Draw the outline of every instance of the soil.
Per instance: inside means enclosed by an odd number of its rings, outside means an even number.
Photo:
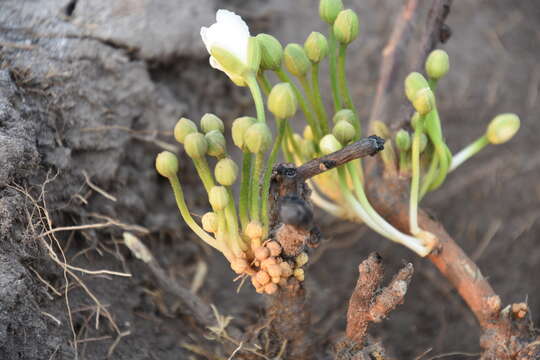
[[[277,2],[222,0],[139,0],[135,1],[75,0],[3,0],[0,4],[0,359],[195,359],[207,357],[187,350],[185,344],[198,344],[211,354],[215,348],[172,298],[160,290],[147,268],[123,247],[121,233],[127,229],[140,237],[172,277],[189,286],[196,272],[208,268],[199,295],[230,317],[238,328],[247,327],[260,320],[265,300],[245,285],[237,295],[232,273],[222,258],[198,242],[179,219],[168,185],[153,171],[154,156],[164,148],[181,152],[170,132],[180,115],[195,119],[212,110],[229,123],[237,116],[254,112],[248,92],[232,85],[224,75],[210,68],[199,34],[200,26],[212,23],[216,8],[231,8],[246,18],[254,33],[264,31],[275,35],[284,42],[302,42],[311,30],[323,30],[314,1]],[[450,176],[443,188],[426,198],[427,206],[479,265],[505,303],[528,301],[534,323],[540,323],[540,293],[537,276],[540,270],[540,249],[537,245],[540,211],[540,150],[536,136],[540,131],[538,94],[540,82],[540,4],[534,0],[455,1],[448,22],[454,33],[445,47],[453,64],[449,75],[441,84],[440,109],[448,142],[454,152],[476,138],[495,114],[515,111],[523,119],[520,134],[508,144],[488,149]],[[322,345],[337,338],[344,331],[346,303],[357,279],[357,266],[371,251],[379,251],[391,275],[405,262],[413,262],[416,270],[406,300],[383,324],[370,330],[399,359],[413,359],[427,352],[427,357],[450,352],[449,359],[467,359],[479,352],[479,327],[461,299],[428,262],[365,229],[316,213],[325,241],[313,254],[307,277],[308,292],[313,308],[312,322]],[[360,13],[361,37],[350,47],[349,72],[354,97],[363,118],[367,118],[377,78],[380,55],[400,5],[392,0],[344,1]],[[182,183],[196,215],[204,212],[206,205],[200,201],[202,189],[188,161],[182,161]],[[65,273],[64,257],[71,266],[86,269],[101,269],[132,274],[129,278],[107,274],[93,275],[74,270],[80,282]],[[106,227],[54,232],[55,238],[41,235],[54,227],[87,225],[107,222]],[[59,255],[55,263],[45,245]],[[320,353],[320,358],[332,358],[330,353]]]

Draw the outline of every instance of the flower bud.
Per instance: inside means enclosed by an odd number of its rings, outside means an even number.
[[[333,29],[335,37],[340,43],[349,45],[358,35],[359,29],[359,23],[357,15],[352,9],[348,9],[346,10],[342,10],[338,15],[333,25]]]
[[[266,124],[261,122],[257,122],[249,127],[246,131],[244,135],[244,140],[245,144],[249,151],[253,153],[257,153],[266,152],[270,147],[272,143],[272,136],[271,131]]]
[[[421,117],[430,113],[434,109],[435,105],[435,100],[434,95],[430,88],[424,88],[417,92],[413,102],[414,107]]]
[[[270,112],[272,112],[275,117],[279,119],[287,119],[293,117],[296,113],[298,104],[297,99],[290,84],[288,83],[277,83],[272,89],[268,97],[267,106]]]
[[[288,277],[292,275],[293,274],[293,270],[290,264],[289,263],[284,261],[285,262],[283,262],[279,264],[281,268],[282,273],[281,273],[283,277]]]
[[[422,153],[426,149],[428,142],[428,138],[426,134],[425,133],[421,133],[420,135],[419,148],[419,152]]]
[[[322,153],[325,155],[335,152],[341,149],[343,147],[333,134],[329,134],[327,135],[326,135],[320,140],[319,147]]]
[[[281,269],[280,265],[276,264],[274,264],[268,266],[267,270],[269,274],[272,278],[279,277],[280,277],[282,272]]]
[[[228,204],[230,200],[227,190],[224,186],[215,186],[210,189],[209,195],[209,201],[213,209],[219,211],[224,209]]]
[[[338,123],[340,120],[344,120],[348,122],[352,125],[354,125],[355,120],[355,116],[353,111],[349,109],[342,109],[335,113],[335,114],[332,119],[334,124]]]
[[[183,143],[186,136],[191,133],[199,131],[197,129],[197,128],[196,124],[192,121],[186,118],[182,117],[177,123],[174,128],[174,136],[176,140],[180,143]]]
[[[263,246],[260,246],[255,249],[254,250],[254,255],[256,260],[262,261],[266,259],[270,256],[270,250],[267,248]]]
[[[312,63],[316,64],[323,60],[328,54],[328,44],[327,40],[325,36],[319,32],[312,32],[305,41],[304,45],[304,49],[306,54],[308,58]]]
[[[261,238],[263,234],[263,229],[260,223],[252,221],[246,226],[245,234],[248,238],[253,239]]]
[[[284,62],[285,66],[290,73],[298,77],[302,77],[306,75],[311,66],[310,60],[308,58],[304,50],[300,45],[293,43],[286,45],[284,53]]]
[[[282,251],[282,248],[280,244],[276,241],[268,241],[265,246],[269,249],[270,252],[270,256],[276,257],[280,255]]]
[[[348,122],[344,120],[342,120],[335,124],[332,133],[338,141],[342,144],[348,144],[354,138],[355,134],[355,129],[353,125],[352,125]]]
[[[268,273],[264,271],[259,271],[255,276],[256,280],[262,285],[265,285],[269,283],[270,281],[270,277]]]
[[[295,258],[295,262],[297,266],[297,267],[301,267],[305,265],[308,262],[309,258],[307,254],[308,253],[302,252]]]
[[[338,15],[343,8],[343,4],[341,0],[321,0],[319,6],[319,14],[322,20],[329,24],[333,24],[335,21]]]
[[[295,278],[299,281],[304,281],[305,277],[304,269],[298,268],[294,270],[293,274]]]
[[[167,151],[163,151],[157,155],[155,162],[155,166],[158,173],[164,177],[169,178],[175,176],[178,171],[178,160],[175,154],[171,152]]]
[[[232,159],[228,158],[223,158],[216,163],[215,169],[215,173],[214,171],[216,181],[220,184],[226,186],[232,186],[237,179],[239,169],[236,163]]]
[[[443,77],[448,73],[450,64],[449,63],[449,57],[447,53],[443,50],[438,49],[431,52],[426,60],[425,67],[427,75],[431,78],[437,80]]]
[[[283,58],[283,48],[280,42],[274,37],[268,34],[257,34],[256,38],[259,43],[261,51],[261,57],[260,70],[270,70],[274,71],[279,69],[281,66]]]
[[[313,132],[311,127],[308,125],[307,125],[304,127],[303,134],[304,139],[309,140],[314,140]]]
[[[223,122],[220,118],[215,115],[210,113],[206,113],[201,119],[201,128],[203,132],[205,134],[213,130],[217,130],[221,132],[222,134],[224,131],[224,126]]]
[[[407,76],[404,83],[405,85],[405,90],[406,96],[412,104],[414,100],[418,91],[424,88],[429,88],[429,85],[427,81],[424,76],[417,72],[413,72]]]
[[[224,135],[218,130],[212,130],[205,135],[205,140],[206,138],[208,146],[207,153],[208,155],[216,157],[222,157],[226,152],[226,141]]]
[[[486,132],[486,136],[488,140],[491,144],[500,144],[504,143],[508,141],[516,134],[519,129],[520,125],[520,121],[519,117],[515,114],[509,113],[504,113],[496,116],[490,123],[488,127]]]
[[[216,233],[218,229],[218,219],[217,215],[213,212],[208,212],[203,215],[201,220],[203,229],[208,232],[212,233]]]
[[[191,133],[186,136],[184,140],[184,147],[186,152],[190,157],[194,159],[198,159],[204,157],[208,149],[208,143],[204,135],[200,133],[196,132],[197,133]]]
[[[398,149],[402,152],[406,152],[410,149],[411,145],[411,139],[410,135],[406,130],[402,129],[401,129],[396,133],[395,138],[395,142]]]
[[[241,149],[244,149],[244,136],[247,129],[257,121],[256,118],[244,116],[246,117],[241,117],[234,120],[232,126],[232,136],[234,144]]]

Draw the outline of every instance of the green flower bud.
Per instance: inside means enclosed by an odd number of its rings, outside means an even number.
[[[255,37],[250,37],[248,41],[248,55],[247,60],[249,68],[253,73],[257,73],[259,69],[261,61],[261,48],[259,43]]]
[[[352,125],[348,122],[344,120],[342,120],[335,124],[332,133],[338,141],[342,144],[347,144],[354,138],[355,134],[355,129],[353,125]]]
[[[260,70],[270,70],[274,71],[279,69],[281,66],[283,58],[283,48],[280,42],[274,37],[268,34],[259,34],[255,37],[259,43],[261,51],[261,57]]]
[[[208,145],[207,154],[211,156],[218,157],[223,156],[226,152],[226,141],[224,135],[218,130],[213,130],[204,135]]]
[[[427,81],[424,76],[417,72],[413,72],[407,76],[405,80],[405,90],[406,96],[412,104],[414,100],[418,91],[424,88],[429,88],[429,85]]]
[[[308,37],[304,44],[304,49],[307,56],[311,62],[316,64],[323,60],[328,54],[329,49],[328,48],[328,44],[327,40],[325,36],[319,32],[312,32]]]
[[[208,232],[212,233],[216,233],[218,229],[218,219],[217,215],[213,212],[208,212],[203,215],[201,220],[203,229]]]
[[[421,133],[420,135],[420,139],[419,146],[420,144],[419,150],[421,154],[426,148],[428,143],[428,138],[426,134],[425,133]]]
[[[321,0],[319,6],[319,14],[322,20],[329,24],[333,24],[335,21],[338,15],[343,8],[343,4],[341,0]]]
[[[406,152],[410,149],[411,145],[411,139],[410,135],[406,130],[402,129],[401,129],[396,133],[395,138],[395,142],[398,149],[402,152]]]
[[[333,25],[333,29],[335,37],[340,43],[345,44],[349,44],[358,36],[359,28],[359,21],[356,13],[350,9],[342,10],[338,15]]]
[[[209,195],[209,201],[213,209],[219,211],[225,209],[228,204],[230,200],[229,195],[227,189],[223,186],[215,186],[210,189]]]
[[[246,131],[244,135],[244,142],[249,151],[253,153],[258,153],[265,152],[269,149],[272,144],[272,136],[271,131],[266,124],[261,122],[257,122],[249,127]]]
[[[222,185],[229,186],[233,185],[237,178],[239,169],[236,163],[232,159],[228,158],[223,158],[216,163],[214,174],[217,182]]]
[[[338,123],[339,121],[344,120],[354,125],[355,120],[355,116],[353,111],[349,109],[342,109],[335,113],[335,114],[332,119],[334,124]]]
[[[196,132],[198,133],[192,133],[187,135],[184,140],[184,147],[186,152],[191,158],[196,159],[204,157],[207,152],[208,148],[208,142],[203,134]]]
[[[326,135],[321,139],[319,143],[319,147],[322,153],[325,155],[335,152],[341,149],[343,147],[333,134],[329,134],[327,135]]]
[[[430,88],[425,88],[420,90],[416,93],[416,97],[414,98],[413,105],[416,110],[421,116],[426,115],[434,109],[435,105],[435,98],[433,93]]]
[[[232,136],[234,144],[241,149],[244,149],[244,136],[247,129],[257,121],[256,118],[244,116],[246,117],[241,117],[234,120],[232,126]]]
[[[304,127],[303,134],[304,139],[309,140],[314,140],[314,137],[312,129],[312,128],[308,125]]]
[[[196,124],[192,121],[186,118],[182,117],[177,123],[174,128],[174,136],[176,140],[180,143],[183,143],[186,136],[191,133],[199,131],[197,129],[197,128]]]
[[[520,127],[520,121],[519,117],[515,114],[509,113],[505,113],[496,116],[490,123],[488,127],[486,132],[486,136],[488,140],[491,144],[500,144],[504,143],[508,141],[516,134]]]
[[[163,151],[157,155],[155,162],[155,166],[158,173],[164,177],[169,178],[175,176],[178,171],[178,160],[175,154],[171,152],[167,151]]]
[[[284,63],[287,70],[292,74],[298,77],[304,77],[312,65],[306,54],[304,50],[299,44],[291,43],[286,46],[284,53]]]
[[[448,73],[450,64],[449,63],[449,57],[447,53],[443,50],[438,49],[431,52],[426,60],[425,67],[427,75],[431,78],[437,80],[443,77]]]
[[[272,112],[276,118],[283,119],[291,118],[295,115],[298,106],[297,99],[290,84],[288,83],[277,83],[272,89],[268,97],[267,106],[270,112]]]
[[[201,119],[201,128],[202,130],[205,134],[213,130],[219,130],[222,134],[224,131],[224,126],[223,122],[220,118],[215,115],[210,113],[206,113]]]

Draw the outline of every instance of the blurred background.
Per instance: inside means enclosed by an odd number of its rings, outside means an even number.
[[[64,274],[35,239],[46,229],[46,215],[50,213],[54,226],[93,224],[109,220],[143,227],[139,235],[174,279],[192,286],[195,273],[205,275],[196,287],[199,295],[219,308],[221,313],[233,316],[236,326],[249,326],[261,318],[264,300],[245,285],[237,295],[234,276],[220,255],[201,245],[179,219],[168,184],[153,169],[154,156],[164,148],[182,153],[170,132],[180,115],[196,121],[206,112],[214,112],[229,125],[235,117],[255,113],[247,89],[235,87],[224,74],[211,68],[199,34],[200,26],[212,24],[218,7],[233,10],[246,19],[253,34],[266,31],[285,43],[302,43],[312,30],[327,32],[318,15],[318,1],[162,0],[3,0],[0,4],[0,359],[73,359],[76,345],[79,359],[196,359],[211,358],[185,350],[185,343],[200,343],[201,335],[173,301],[160,290],[146,268],[120,245],[121,226],[62,233],[57,237],[69,263],[82,268],[119,270],[135,274],[132,278],[81,275],[81,279],[109,312],[111,318],[101,316],[99,330],[95,325],[96,305],[81,286],[71,281],[66,303]],[[444,186],[426,198],[425,206],[477,263],[505,303],[527,301],[535,324],[540,323],[540,291],[537,278],[540,271],[540,181],[539,113],[540,59],[540,3],[533,0],[455,0],[447,21],[453,37],[442,47],[450,54],[451,72],[440,84],[440,112],[448,144],[454,153],[481,135],[491,118],[501,112],[516,112],[522,119],[522,129],[509,144],[488,148],[449,176]],[[344,329],[346,304],[357,278],[357,266],[372,250],[380,252],[390,275],[405,262],[414,262],[416,272],[405,302],[386,321],[370,330],[398,359],[425,359],[450,352],[449,359],[474,358],[479,351],[479,326],[461,299],[429,262],[355,224],[346,223],[317,212],[325,242],[312,255],[307,277],[315,330],[322,344],[336,339]],[[368,117],[375,90],[382,50],[403,2],[392,0],[343,0],[360,15],[360,36],[349,49],[348,74],[354,99],[364,120]],[[187,159],[183,156],[181,178],[194,213],[203,214],[206,210],[202,188]],[[426,17],[418,18],[417,31],[406,60],[413,56]],[[20,189],[27,191],[43,208],[39,209]],[[394,96],[403,99],[402,81]],[[113,196],[102,196],[92,184]],[[422,0],[426,13],[431,2]],[[203,345],[211,353],[212,343]]]

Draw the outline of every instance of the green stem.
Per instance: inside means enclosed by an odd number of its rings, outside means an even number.
[[[434,153],[432,158],[431,161],[429,169],[422,181],[419,198],[421,200],[429,190],[431,184],[434,179],[438,165],[439,165],[439,158],[438,153]]]
[[[263,180],[261,207],[262,215],[261,213],[264,234],[268,234],[269,224],[269,218],[268,199],[270,187],[270,182],[274,163],[276,162],[277,156],[285,133],[286,125],[287,120],[283,119],[279,119],[275,118],[279,128],[279,132],[278,137],[274,143],[271,153],[268,160],[266,169],[264,173]]]
[[[220,245],[217,240],[204,231],[195,221],[192,217],[185,201],[181,185],[179,180],[176,175],[173,177],[169,178],[170,183],[173,190],[177,205],[178,208],[184,221],[196,235],[211,246],[223,253],[226,254],[228,249],[222,249]]]
[[[250,203],[251,201],[250,213],[250,217],[252,221],[258,222],[260,218],[260,188],[259,184],[262,171],[264,164],[264,153],[260,152],[255,155],[255,160],[252,174],[251,183],[251,196]]]
[[[328,35],[329,57],[329,68],[331,84],[333,104],[334,104],[334,112],[336,112],[342,108],[339,91],[337,79],[336,64],[336,53],[337,49],[336,46],[337,42],[334,33],[332,24],[330,25]]]
[[[490,143],[484,134],[483,136],[479,138],[470,144],[460,151],[453,157],[452,162],[450,167],[450,171],[453,171],[471,157],[477,153]]]
[[[305,117],[307,122],[312,128],[313,133],[317,143],[320,139],[321,135],[317,126],[316,127],[316,122],[306,103],[306,100],[296,85],[288,75],[284,72],[282,68],[281,68],[276,71],[277,76],[282,82],[286,82],[290,84],[297,99],[300,107]]]
[[[337,68],[338,76],[338,81],[340,93],[343,98],[344,102],[344,106],[352,110],[355,116],[355,120],[354,125],[356,132],[355,140],[358,140],[361,136],[362,131],[361,126],[356,108],[353,103],[349,90],[347,82],[346,73],[346,54],[347,44],[340,44],[339,51]]]
[[[400,151],[399,154],[399,168],[400,174],[407,174],[410,169],[410,164],[408,158],[409,152],[407,151]]]
[[[212,188],[215,184],[206,158],[202,157],[203,158],[194,158],[192,159],[195,166],[197,172],[208,194]]]
[[[230,200],[225,210],[225,215],[229,238],[229,243],[231,248],[236,256],[240,256],[241,252],[247,250],[247,246],[241,241],[239,234],[238,221],[233,194],[229,186],[227,188]]]
[[[265,95],[268,96],[271,90],[271,85],[268,79],[265,75],[263,71],[260,71],[257,75],[257,80],[260,86],[260,87]]]
[[[215,211],[218,218],[218,230],[216,234],[216,238],[218,243],[222,247],[227,249],[228,253],[227,259],[231,262],[231,260],[235,257],[229,246],[226,235],[227,235],[227,230],[226,219],[224,210]]]
[[[412,173],[410,191],[409,216],[410,233],[414,235],[419,232],[417,217],[420,174],[420,139],[423,129],[424,117],[421,117],[417,123],[413,138],[412,149],[411,154],[412,152]]]
[[[243,151],[242,174],[240,187],[239,206],[239,215],[241,224],[243,229],[245,229],[249,222],[248,212],[250,201],[249,202],[250,192],[250,181],[252,162],[252,154],[248,151]]]
[[[314,94],[313,94],[311,86],[306,76],[301,76],[303,77],[298,77],[300,83],[304,91],[308,98],[311,108],[314,109],[317,116],[317,118],[315,122],[315,126],[317,127],[317,131],[321,134],[324,134],[321,130],[322,114],[319,113],[319,109],[318,109]]]
[[[251,75],[246,76],[245,80],[251,92],[256,108],[257,116],[257,120],[264,123],[266,122],[265,117],[265,113],[264,104],[261,92],[255,76],[255,75],[251,74]]]
[[[439,163],[439,170],[436,177],[431,183],[429,190],[433,190],[440,186],[445,180],[450,164],[450,160],[448,156],[446,143],[445,145],[442,135],[442,129],[437,109],[436,107],[432,112],[427,115],[425,119],[425,124],[426,130],[434,147]]]
[[[305,159],[303,158],[303,154],[301,150],[300,145],[297,143],[295,137],[294,139],[292,128],[289,122],[286,122],[286,136],[289,140],[286,142],[290,142],[297,157],[303,162]],[[293,164],[294,162],[294,155],[293,157]]]
[[[319,81],[319,64],[317,63],[312,65],[312,71],[311,82],[312,92],[315,100],[321,128],[323,134],[329,134],[328,121],[328,116],[325,109],[322,97],[320,90]]]

